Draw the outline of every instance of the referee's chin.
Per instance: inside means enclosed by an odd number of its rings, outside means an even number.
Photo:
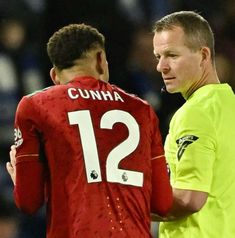
[[[169,87],[165,86],[161,88],[161,92],[164,93],[171,93],[169,94],[179,93],[180,91],[175,88],[171,87],[167,86]]]

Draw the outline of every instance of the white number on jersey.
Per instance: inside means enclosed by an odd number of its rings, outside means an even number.
[[[135,171],[120,169],[118,167],[120,161],[133,152],[137,148],[140,139],[139,126],[135,119],[132,115],[127,112],[120,110],[112,110],[107,112],[101,117],[100,126],[101,129],[112,129],[114,124],[119,122],[124,124],[127,127],[129,134],[128,138],[112,149],[107,158],[106,163],[106,176],[108,182],[114,182],[128,185],[139,186],[143,186],[143,173]],[[90,112],[89,110],[83,110],[79,111],[68,112],[68,116],[70,125],[78,125],[81,140],[88,183],[97,182],[102,181],[100,168],[98,151],[92,122]]]

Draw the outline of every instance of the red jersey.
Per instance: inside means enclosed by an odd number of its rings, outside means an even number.
[[[143,238],[151,237],[150,230],[150,204],[152,189],[152,174],[151,159],[164,155],[158,124],[158,120],[152,108],[144,101],[133,95],[128,94],[117,87],[105,82],[89,77],[76,78],[65,85],[52,86],[41,91],[24,97],[19,104],[16,114],[15,127],[15,142],[17,147],[16,162],[16,174],[15,199],[18,207],[29,214],[34,212],[47,200],[47,238],[72,238],[97,237],[106,238],[139,237]],[[45,153],[46,163],[41,162],[39,155],[41,144]],[[161,174],[161,170],[156,172]]]

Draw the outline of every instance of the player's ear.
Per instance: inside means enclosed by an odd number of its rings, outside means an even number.
[[[103,51],[98,51],[96,54],[96,70],[97,70],[99,74],[103,74],[104,68],[103,70],[102,63],[102,59],[103,61],[102,57],[103,59],[102,52]]]
[[[102,50],[100,51],[98,51],[96,55],[97,63],[96,68],[100,76],[100,79],[104,81],[108,81],[109,76],[108,69],[108,64],[105,52]]]
[[[56,85],[60,84],[60,80],[59,82],[58,78],[55,68],[53,68],[55,67],[51,68],[50,72],[50,76],[54,84]]]
[[[98,51],[96,54],[97,62],[97,69],[100,74],[103,74],[106,69],[108,64],[105,51],[104,50],[100,50],[102,51]]]

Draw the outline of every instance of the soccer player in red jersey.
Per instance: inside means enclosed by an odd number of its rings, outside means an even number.
[[[10,153],[11,161],[7,163],[7,168],[14,182],[14,194],[16,205],[25,213],[34,214],[46,201],[47,205],[47,238],[75,238],[82,237],[94,238],[151,237],[150,228],[150,211],[164,216],[171,205],[172,199],[171,187],[169,183],[161,137],[158,125],[158,119],[148,103],[133,95],[129,94],[117,87],[108,83],[109,73],[105,50],[105,41],[104,36],[91,26],[83,24],[72,24],[62,28],[53,34],[47,45],[48,54],[53,66],[49,74],[56,85],[22,98],[17,109],[15,123],[15,145]],[[42,148],[44,152],[45,160],[39,155]]]

